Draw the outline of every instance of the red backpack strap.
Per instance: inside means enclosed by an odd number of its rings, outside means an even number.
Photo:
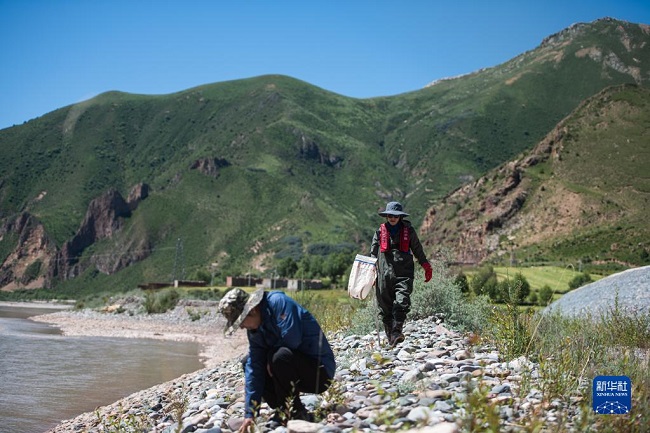
[[[381,224],[380,229],[380,250],[381,252],[385,252],[389,250],[390,242],[390,236],[387,228],[385,224]]]
[[[410,235],[408,226],[403,225],[399,233],[400,240],[400,244],[399,249],[403,252],[409,252],[410,248]],[[385,223],[380,226],[380,251],[383,252],[389,251],[390,247],[390,235]]]
[[[408,252],[410,249],[410,239],[409,228],[405,225],[403,225],[401,230],[400,233],[400,251],[404,252]]]

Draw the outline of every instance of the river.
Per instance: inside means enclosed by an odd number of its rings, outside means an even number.
[[[200,346],[196,343],[153,340],[63,336],[59,329],[46,324],[29,320],[28,317],[57,311],[52,309],[0,306],[0,430],[4,433],[41,433],[57,425],[60,421],[114,402],[135,392],[173,379],[204,367],[199,358]]]

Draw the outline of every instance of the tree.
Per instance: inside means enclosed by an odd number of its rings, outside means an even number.
[[[553,296],[553,292],[549,285],[545,285],[539,290],[538,301],[540,306],[545,306],[549,304],[552,300]]]
[[[492,266],[487,266],[479,269],[475,276],[471,280],[470,286],[473,292],[478,295],[488,295],[491,299],[495,299],[498,293],[497,286],[497,276]]]
[[[498,298],[497,300],[515,304],[522,304],[523,302],[530,293],[530,285],[522,273],[518,272],[512,279],[508,278],[499,283],[498,294]]]
[[[351,264],[353,259],[350,253],[342,253],[331,254],[327,256],[323,265],[323,275],[329,277],[333,283],[335,283],[350,270]]]
[[[461,271],[454,279],[454,284],[459,287],[460,291],[463,293],[469,293],[470,289],[469,283],[466,275]]]
[[[309,255],[304,255],[298,264],[298,269],[297,274],[304,278],[317,278],[322,276],[323,260],[321,256]]]
[[[578,275],[577,275],[570,281],[568,285],[570,290],[573,290],[589,283],[593,282],[593,280],[589,274],[587,273],[582,273]]]
[[[292,257],[286,257],[280,261],[277,266],[277,270],[280,277],[290,278],[294,276],[298,270],[298,265]]]

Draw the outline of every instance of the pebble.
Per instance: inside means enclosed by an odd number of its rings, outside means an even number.
[[[504,361],[494,349],[488,346],[471,346],[463,335],[448,329],[429,318],[408,323],[405,329],[406,339],[395,348],[377,345],[376,335],[356,336],[333,335],[328,337],[338,360],[334,386],[322,395],[302,395],[303,402],[320,417],[321,422],[289,421],[287,426],[270,426],[265,423],[271,410],[263,403],[257,422],[260,431],[267,433],[307,433],[314,432],[337,433],[403,430],[426,433],[455,433],[460,431],[460,421],[467,412],[465,402],[471,389],[485,388],[488,397],[500,410],[502,432],[517,431],[514,427],[535,415],[543,419],[545,427],[553,430],[562,419],[564,431],[571,431],[570,420],[578,415],[578,406],[558,400],[548,405],[542,405],[542,386],[535,381],[539,378],[539,366],[525,358]],[[97,410],[102,417],[112,416],[128,426],[140,413],[150,424],[149,433],[169,433],[177,431],[180,420],[181,432],[218,433],[235,433],[244,419],[244,381],[242,368],[238,359],[232,359],[137,393]],[[62,422],[48,433],[105,432],[94,411]],[[522,374],[527,376],[527,391],[524,397],[519,392]],[[182,410],[181,420],[176,419]]]

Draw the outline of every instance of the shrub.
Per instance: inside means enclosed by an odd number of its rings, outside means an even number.
[[[550,286],[547,284],[540,288],[538,295],[538,304],[541,306],[547,306],[552,301],[553,295],[553,291]]]
[[[530,293],[530,285],[525,277],[521,273],[517,273],[512,280],[509,278],[504,280],[498,284],[498,295],[496,300],[503,301],[507,303],[522,304],[525,299]]]
[[[446,323],[457,329],[465,331],[479,332],[486,326],[489,313],[489,303],[486,297],[482,296],[469,298],[462,293],[460,288],[455,282],[455,278],[450,275],[442,261],[431,262],[434,269],[432,281],[425,284],[421,275],[416,275],[413,293],[411,297],[411,310],[408,316],[409,320],[421,319],[438,315],[443,316]],[[378,308],[375,299],[366,300],[365,306],[356,310],[351,321],[351,325],[348,331],[353,334],[366,334],[372,332],[376,326]]]
[[[483,296],[468,298],[462,293],[460,288],[455,282],[455,278],[451,276],[443,263],[439,261],[432,261],[434,269],[432,280],[428,283],[424,283],[423,278],[416,276],[413,293],[411,298],[412,304],[409,318],[419,319],[440,314],[444,316],[445,323],[461,330],[480,332],[486,325],[489,312],[489,304],[487,298]]]
[[[466,275],[461,271],[454,279],[454,284],[458,286],[462,293],[467,294],[465,293],[469,293],[470,289],[468,280]]]
[[[210,273],[204,270],[197,270],[195,274],[196,276],[196,280],[200,281],[204,281],[205,283],[210,284],[212,283],[212,277]]]
[[[144,305],[145,309],[148,314],[156,314],[163,313],[175,307],[180,297],[179,293],[173,289],[164,289],[158,292],[152,292],[150,291],[146,293]]]
[[[506,359],[513,359],[526,353],[531,342],[532,334],[530,323],[531,321],[532,313],[522,311],[516,303],[508,302],[503,306],[495,306],[491,313],[489,321],[490,325],[488,333],[493,343],[502,356]]]
[[[498,286],[496,274],[492,266],[487,266],[479,269],[475,276],[472,279],[470,283],[470,287],[475,294],[480,296],[485,295],[489,296],[492,300],[498,298]]]
[[[209,288],[207,289],[192,289],[187,292],[188,297],[192,299],[207,300],[219,300],[223,297],[223,293],[219,289],[213,288]]]
[[[40,260],[36,260],[29,265],[25,270],[21,279],[21,284],[27,284],[37,278],[41,270],[41,266],[42,262]]]
[[[593,282],[593,280],[589,274],[587,273],[581,273],[573,278],[569,283],[569,290],[573,290],[589,283]]]
[[[352,313],[355,308],[355,304],[360,301],[350,299],[350,303],[343,303],[336,299],[326,299],[316,291],[308,290],[303,290],[291,295],[296,301],[310,311],[310,312],[318,321],[325,334],[335,332],[350,327],[353,314]],[[367,332],[371,331],[373,327],[369,327]]]

